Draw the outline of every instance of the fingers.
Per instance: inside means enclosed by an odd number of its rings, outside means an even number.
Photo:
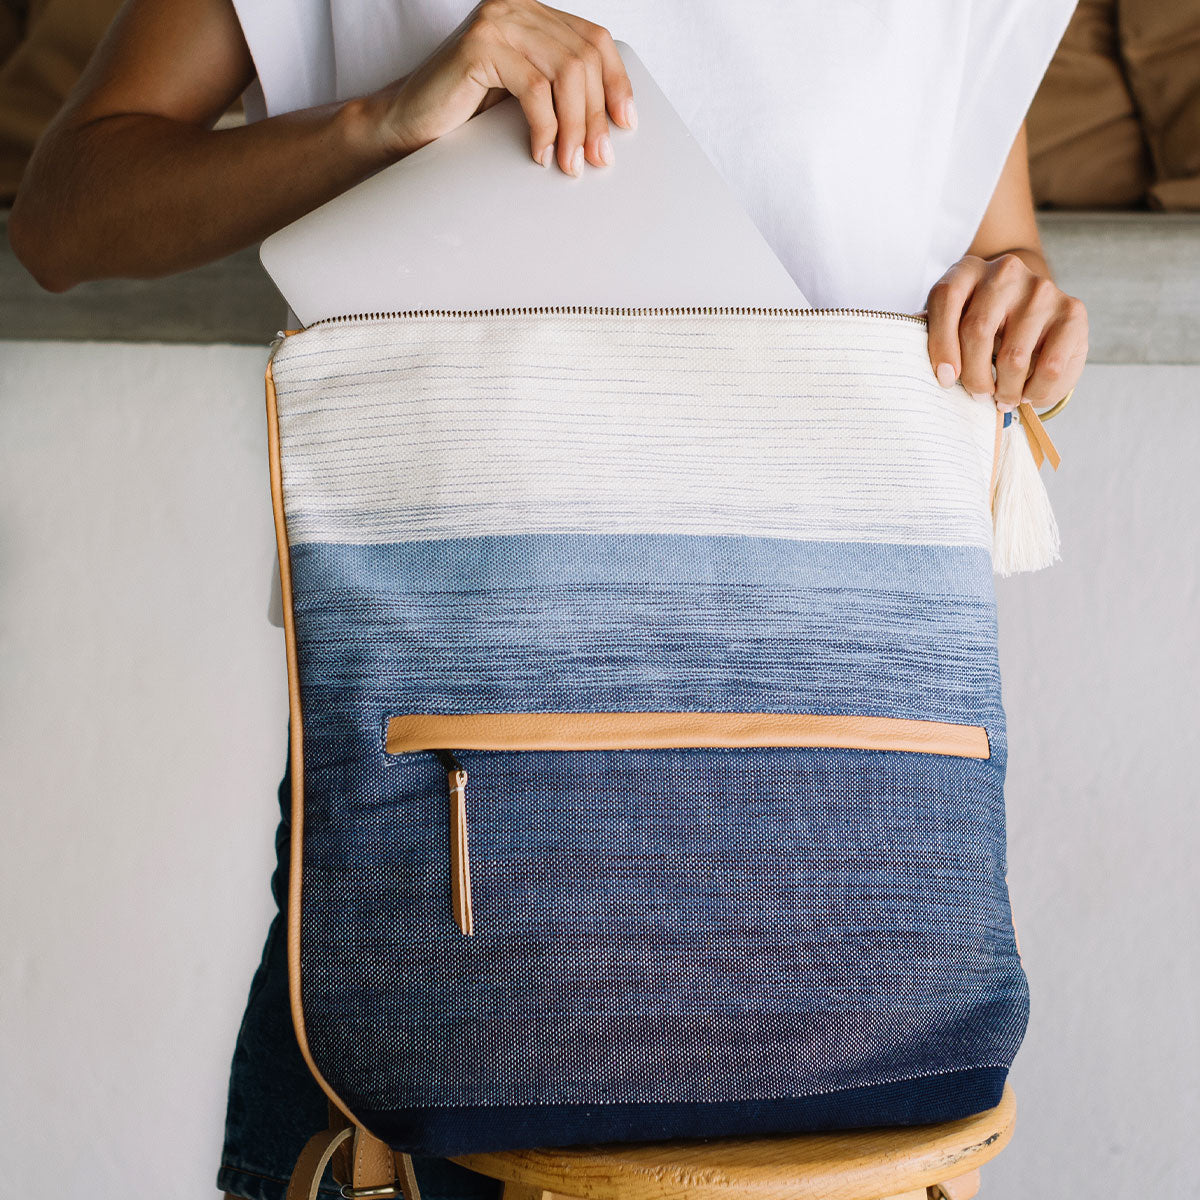
[[[1082,373],[1088,350],[1088,323],[1085,305],[1075,297],[1062,295],[1055,317],[1050,323],[1034,358],[1034,369],[1025,386],[1024,396],[1036,409],[1054,404],[1075,387]]]
[[[996,353],[997,341],[1019,303],[1026,276],[1033,278],[1032,273],[1021,260],[1009,255],[983,263],[982,273],[962,316],[959,332],[959,344],[962,354],[962,386],[974,396],[996,396],[996,402],[1001,403],[997,391],[1000,382],[992,377],[992,355]],[[1003,382],[1008,384],[1012,378],[1012,361]],[[1026,381],[1022,375],[1021,386]]]
[[[553,160],[555,144],[559,129],[550,80],[525,57],[506,43],[499,43],[489,48],[499,84],[515,96],[522,109],[530,129],[531,154],[535,161],[547,168]]]
[[[973,263],[982,264],[982,260],[972,260],[968,257],[951,267],[930,290],[926,306],[929,354],[935,376],[942,387],[950,387],[961,376],[962,366],[959,332],[963,311],[973,291],[980,274]],[[970,388],[964,379],[963,386]]]
[[[530,127],[530,147],[533,158],[547,168],[556,160],[564,172],[581,175],[585,161],[600,167],[614,162],[608,117],[631,130],[637,125],[631,84],[612,38],[604,28],[532,0],[482,0],[436,50],[413,71],[372,95],[378,100],[380,142],[392,159],[400,158],[456,128],[510,93],[518,99]]]
[[[596,166],[609,165],[613,162],[613,150],[609,132],[603,76],[603,64],[599,50],[593,45],[581,39],[586,73],[585,132],[583,147],[587,161]]]
[[[1004,327],[995,350],[996,385],[994,394],[997,406],[1003,411],[1010,411],[1021,403],[1032,367],[1035,350],[1041,339],[1052,310],[1040,285],[1044,285],[1053,292],[1058,291],[1049,280],[1035,277],[1031,290],[1012,305],[1004,321]]]
[[[582,64],[584,130],[581,142],[584,159],[595,166],[610,165],[614,158],[607,117],[606,66],[602,46],[610,48],[619,63],[619,57],[608,31],[576,17],[550,9],[559,22],[559,28],[554,31],[567,55],[564,65],[579,74],[576,64]],[[623,64],[619,69],[624,76]]]
[[[546,160],[546,165],[556,157],[560,168],[568,174],[581,174],[583,163],[582,146],[586,132],[585,105],[586,72],[582,62],[570,55],[558,39],[539,26],[520,29],[512,38],[516,51],[524,56],[530,68],[544,82],[555,120],[556,136],[550,140],[551,157]],[[542,161],[541,155],[535,151],[535,157]]]
[[[627,129],[634,130],[637,126],[637,114],[633,99],[632,85],[615,44],[607,29],[570,14],[560,13],[560,17],[584,39],[598,50],[601,62],[601,75],[605,106],[609,114],[616,123]]]
[[[521,103],[531,126],[531,154],[545,166],[556,159],[563,172],[579,176],[586,161],[595,166],[610,165],[614,158],[607,113],[627,128],[634,128],[637,119],[632,100],[632,88],[609,31],[582,19],[529,0],[487,0],[479,6],[471,31],[486,30],[496,72]]]
[[[930,291],[926,309],[931,367],[942,386],[952,386],[956,378],[971,395],[991,395],[1002,412],[1014,409],[1026,398],[1036,405],[1056,402],[1076,384],[1087,354],[1087,317],[1083,303],[1063,293],[1048,279],[1034,274],[1017,255],[1006,254],[988,261],[969,254],[949,269]]]
[[[550,83],[558,129],[556,158],[560,167],[566,173],[578,176],[582,173],[585,160],[597,166],[607,165],[613,158],[605,107],[601,53],[564,22],[541,20],[521,27],[514,35],[514,41],[531,63]]]

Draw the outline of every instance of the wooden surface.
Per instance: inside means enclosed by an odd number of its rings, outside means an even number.
[[[505,1200],[556,1200],[554,1195],[591,1200],[730,1200],[733,1196],[758,1200],[880,1200],[924,1194],[924,1188],[966,1176],[967,1184],[950,1189],[956,1200],[970,1196],[970,1173],[999,1153],[1010,1139],[1015,1118],[1015,1098],[1008,1087],[994,1110],[958,1121],[932,1126],[824,1134],[687,1140],[543,1148],[457,1156],[453,1160],[483,1174],[519,1185],[505,1189]]]

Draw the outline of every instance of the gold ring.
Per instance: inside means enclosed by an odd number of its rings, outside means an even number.
[[[1063,409],[1074,394],[1075,388],[1072,388],[1066,395],[1051,407],[1043,412],[1036,413],[1040,420],[1044,422],[1057,414]]]

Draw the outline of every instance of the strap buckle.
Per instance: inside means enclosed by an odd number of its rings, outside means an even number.
[[[403,1197],[403,1191],[397,1182],[387,1185],[372,1187],[355,1188],[349,1184],[341,1185],[340,1194],[343,1200],[393,1200],[398,1197]]]

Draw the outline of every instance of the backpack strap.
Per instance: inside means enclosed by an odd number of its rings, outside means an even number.
[[[351,1138],[353,1131],[351,1127],[347,1126],[340,1129],[327,1129],[316,1134],[306,1143],[297,1160],[287,1189],[286,1200],[317,1200],[319,1186],[329,1161],[342,1144]]]
[[[286,1193],[286,1200],[318,1200],[319,1187],[327,1166],[332,1162],[335,1181],[343,1185],[343,1195],[369,1200],[388,1200],[392,1197],[401,1197],[405,1200],[421,1200],[410,1154],[393,1151],[391,1147],[352,1121],[330,1104],[330,1127],[313,1136],[300,1153]]]

